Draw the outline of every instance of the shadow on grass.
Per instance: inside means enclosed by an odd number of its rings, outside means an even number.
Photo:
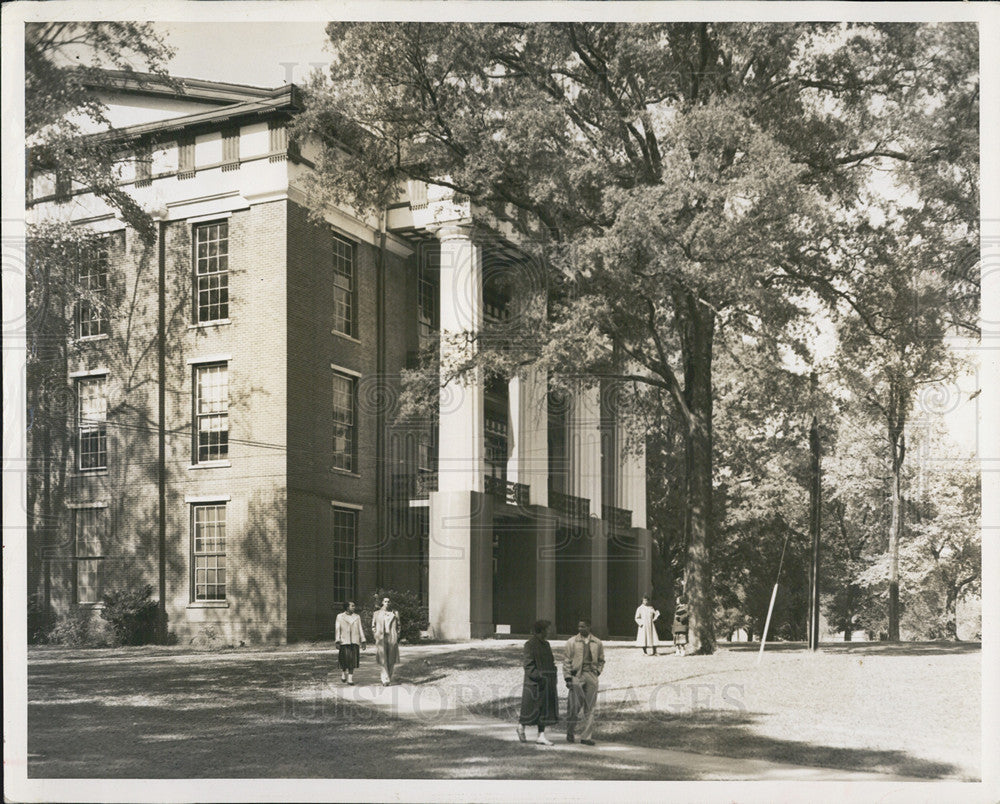
[[[681,714],[668,711],[652,712],[640,710],[637,702],[598,703],[596,738],[645,748],[671,750],[739,759],[755,759],[801,766],[930,778],[961,777],[961,769],[947,763],[924,760],[901,751],[841,748],[798,741],[776,739],[759,734],[751,728],[764,718],[762,714],[743,711],[721,710],[686,711]],[[472,714],[513,721],[519,712],[520,698],[508,697],[468,706]],[[565,701],[561,701],[561,715],[565,715]]]
[[[29,668],[28,769],[29,778],[312,778],[563,779],[694,779],[696,775],[682,766],[666,767],[621,756],[596,765],[584,752],[560,752],[468,732],[433,729],[433,721],[402,720],[338,697],[339,670],[324,657],[292,655],[235,661],[205,656],[196,663],[158,662],[120,660],[84,666],[52,664]],[[365,656],[355,676],[359,688],[380,689],[377,667]]]
[[[844,642],[820,643],[819,652],[827,654],[851,654],[889,656],[927,656],[977,653],[981,651],[981,642],[966,642],[937,641],[933,642]],[[778,652],[808,652],[807,642],[786,642],[772,643],[768,642],[764,649],[765,653]],[[736,652],[759,652],[760,642],[755,643],[722,643],[725,650]]]
[[[423,684],[441,678],[443,674],[470,670],[491,669],[512,669],[512,678],[519,678],[516,672],[523,667],[521,649],[518,645],[509,651],[493,649],[469,649],[459,652],[408,661],[396,672],[394,678],[402,683]]]

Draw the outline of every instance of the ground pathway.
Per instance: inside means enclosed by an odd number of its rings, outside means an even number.
[[[716,756],[675,750],[640,747],[618,742],[599,741],[594,747],[567,743],[562,732],[549,734],[555,745],[549,747],[535,744],[531,739],[535,729],[528,727],[529,742],[521,746],[513,723],[475,715],[461,707],[456,707],[434,688],[405,683],[382,686],[373,667],[363,665],[355,677],[355,685],[333,685],[332,690],[339,699],[364,706],[396,718],[419,722],[423,727],[476,735],[513,743],[512,750],[563,751],[591,754],[599,760],[628,759],[630,763],[676,768],[681,767],[702,780],[795,781],[855,781],[928,782],[926,778],[796,765],[759,759]],[[470,647],[468,643],[462,645],[448,644],[414,646],[405,650],[406,662],[417,662],[428,656]]]

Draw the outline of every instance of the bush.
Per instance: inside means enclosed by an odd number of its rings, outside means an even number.
[[[55,624],[55,619],[51,608],[46,607],[39,597],[34,595],[28,598],[27,615],[27,632],[28,644],[34,645],[43,644],[49,640],[49,636]]]
[[[110,623],[114,633],[115,643],[119,645],[141,645],[153,642],[156,637],[158,614],[158,602],[151,599],[152,587],[148,584],[138,591],[126,590],[116,590],[103,596],[104,607],[100,616]]]
[[[92,646],[98,646],[107,644],[107,635],[93,619],[93,608],[74,606],[67,612],[56,619],[55,623],[49,630],[44,639],[51,644],[71,647]]]
[[[429,620],[427,607],[421,604],[419,596],[412,592],[387,589],[377,589],[364,600],[360,613],[366,638],[370,643],[374,639],[371,627],[374,611],[380,608],[383,597],[389,597],[393,608],[398,611],[401,626],[400,640],[412,643],[420,640],[420,632],[428,628]]]

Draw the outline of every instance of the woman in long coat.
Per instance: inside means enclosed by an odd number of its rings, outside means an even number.
[[[636,644],[641,647],[645,655],[648,649],[652,647],[652,654],[656,656],[659,642],[655,623],[661,613],[650,605],[648,597],[644,596],[641,604],[636,610],[634,619],[638,627]]]
[[[359,648],[364,649],[366,644],[360,616],[355,611],[355,602],[347,601],[344,606],[344,611],[337,616],[335,623],[335,643],[339,653],[338,659],[341,670],[341,680],[353,686],[353,674],[359,665]]]
[[[380,668],[381,680],[384,687],[390,683],[394,666],[399,661],[399,619],[398,612],[390,608],[391,603],[389,598],[385,597],[382,601],[382,607],[373,613],[372,627],[373,635],[376,646],[376,659]]]
[[[558,720],[558,694],[557,673],[551,648],[547,639],[550,623],[546,620],[537,620],[532,627],[533,636],[524,644],[523,654],[524,675],[519,723],[517,727],[517,735],[521,742],[526,742],[525,725],[536,725],[538,731],[536,743],[543,745],[553,745],[544,734],[547,725],[555,724]]]

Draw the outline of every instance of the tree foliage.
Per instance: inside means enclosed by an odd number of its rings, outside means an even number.
[[[570,23],[443,24],[335,23],[327,28],[336,55],[327,77],[314,84],[298,131],[323,143],[315,188],[329,199],[376,211],[395,201],[405,179],[442,185],[472,199],[482,228],[513,228],[544,270],[548,313],[520,317],[528,337],[505,340],[501,349],[481,348],[473,360],[502,372],[532,360],[552,374],[597,373],[646,385],[668,400],[685,439],[683,460],[685,573],[691,604],[692,649],[713,651],[711,557],[715,525],[713,478],[713,359],[724,339],[783,334],[806,309],[806,290],[837,303],[849,292],[850,269],[837,257],[844,227],[876,168],[908,164],[922,189],[949,172],[952,153],[937,139],[948,130],[945,119],[929,126],[925,112],[962,101],[944,100],[954,86],[940,80],[945,67],[968,78],[968,56],[953,51],[975,34],[946,32],[947,26],[712,23],[622,24]]]

